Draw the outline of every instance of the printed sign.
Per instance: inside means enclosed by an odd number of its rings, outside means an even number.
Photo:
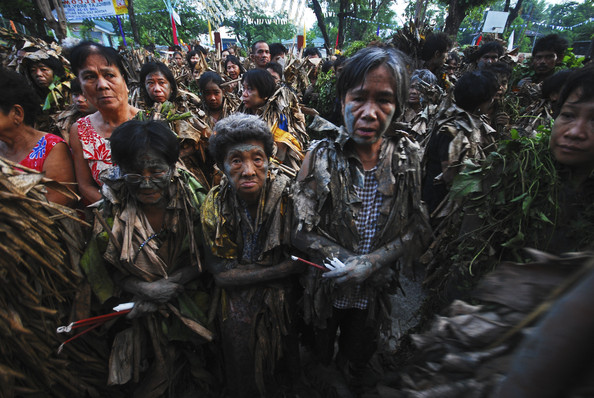
[[[70,22],[81,22],[85,19],[108,17],[127,13],[127,0],[62,0],[67,21]]]
[[[504,12],[488,11],[482,32],[491,33],[503,33],[509,13],[510,12]]]

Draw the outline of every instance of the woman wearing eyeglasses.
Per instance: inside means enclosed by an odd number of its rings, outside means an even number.
[[[96,245],[90,244],[89,248],[105,248],[105,252],[95,256],[86,255],[83,264],[97,297],[108,304],[134,302],[134,307],[128,318],[133,318],[114,326],[109,333],[119,333],[112,346],[110,375],[116,375],[123,364],[129,364],[132,373],[140,374],[140,382],[136,384],[129,383],[127,379],[108,380],[108,384],[125,384],[134,391],[135,396],[152,385],[162,387],[158,396],[186,396],[189,388],[196,388],[201,383],[193,377],[189,364],[203,363],[201,344],[213,336],[205,327],[204,314],[208,312],[208,300],[199,277],[201,269],[198,238],[200,229],[199,207],[207,192],[187,171],[175,168],[179,153],[178,138],[163,122],[131,120],[117,127],[110,137],[113,162],[118,165],[102,175],[105,196],[96,219]],[[117,344],[120,334],[130,333],[139,343],[132,346]],[[142,345],[139,341],[149,341],[153,344]],[[107,306],[100,311],[110,312]],[[97,279],[97,275],[104,275],[103,279]]]

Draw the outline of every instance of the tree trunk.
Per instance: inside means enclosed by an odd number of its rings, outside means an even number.
[[[381,0],[379,4],[375,8],[375,1],[374,4],[374,8],[372,8],[373,11],[371,17],[370,16],[370,21],[373,21],[381,9],[384,4],[385,4],[386,0]],[[424,0],[419,0],[422,1]]]
[[[326,27],[325,20],[320,4],[318,0],[312,0],[313,10],[316,16],[318,25],[323,36],[324,42],[324,46],[327,52],[327,54],[331,54],[331,47],[332,47],[327,31]]]
[[[52,9],[49,0],[35,0],[35,3],[46,22],[49,27],[54,30],[58,39],[62,41],[66,36],[65,22],[62,26],[53,16],[51,11]]]
[[[67,22],[64,9],[63,4],[61,0],[53,0],[54,8],[56,11],[58,20],[57,21],[60,27],[60,30],[65,38],[67,35]]]
[[[506,29],[510,27],[513,22],[518,16],[522,7],[523,0],[518,0],[515,7],[511,9],[506,24]]]
[[[140,38],[136,21],[134,9],[134,0],[128,0],[128,14],[130,19],[130,23],[132,31],[134,41],[140,46]]]
[[[337,49],[342,49],[344,41],[344,33],[346,22],[346,14],[347,16],[346,10],[348,6],[348,0],[340,0],[340,10],[338,14],[338,32],[337,45]]]
[[[449,4],[448,15],[446,19],[445,24],[444,33],[451,37],[455,38],[457,35],[460,26],[465,16],[468,7],[464,7],[455,0],[450,0]]]
[[[415,7],[415,11],[414,22],[415,26],[420,26],[421,20],[421,16],[424,0],[417,0]]]

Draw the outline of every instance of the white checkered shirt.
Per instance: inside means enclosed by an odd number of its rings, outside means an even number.
[[[378,190],[378,182],[375,176],[376,166],[373,169],[364,171],[364,183],[363,187],[354,186],[356,193],[362,201],[360,210],[356,217],[355,223],[360,237],[357,254],[366,254],[372,251],[374,238],[377,232],[377,221],[383,200],[383,196]],[[348,290],[346,294],[334,300],[333,307],[340,309],[354,308],[361,309],[367,309],[369,298],[363,293],[360,284]]]

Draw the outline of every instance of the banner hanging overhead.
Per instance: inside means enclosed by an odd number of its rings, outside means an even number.
[[[67,21],[70,22],[81,22],[86,19],[108,17],[118,15],[127,14],[127,0],[62,0]]]

